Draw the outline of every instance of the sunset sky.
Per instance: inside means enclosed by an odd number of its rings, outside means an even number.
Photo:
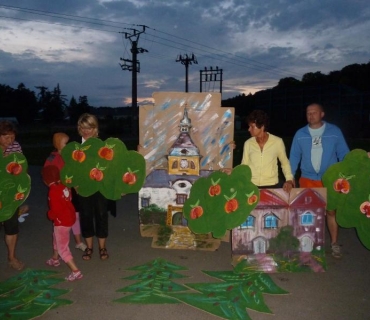
[[[194,54],[199,64],[189,65],[189,91],[199,92],[200,80],[200,70],[211,67],[223,69],[223,100],[243,93],[247,94],[275,86],[281,78],[292,77],[301,80],[304,73],[320,71],[325,74],[355,63],[368,63],[370,56],[370,2],[366,0],[268,0],[264,1],[248,0],[189,0],[185,1],[165,0],[129,0],[125,1],[97,0],[66,0],[62,1],[30,0],[26,1],[10,0],[0,1],[0,83],[16,88],[21,81],[28,88],[38,93],[36,86],[44,86],[51,90],[58,84],[69,102],[71,97],[88,96],[89,105],[119,107],[131,104],[131,72],[120,68],[120,58],[131,59],[131,44],[124,34],[132,34],[134,29],[145,32],[141,33],[138,40],[138,47],[149,51],[138,55],[141,70],[138,74],[138,105],[151,101],[153,92],[185,91],[185,66],[176,61],[177,55]],[[203,91],[219,91],[219,82],[203,83]]]

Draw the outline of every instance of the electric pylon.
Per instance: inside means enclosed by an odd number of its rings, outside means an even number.
[[[193,52],[190,58],[187,54],[183,55],[179,54],[175,62],[181,62],[181,64],[185,65],[185,92],[188,92],[188,66],[192,64],[192,63],[197,64],[199,64],[198,63],[194,54]]]

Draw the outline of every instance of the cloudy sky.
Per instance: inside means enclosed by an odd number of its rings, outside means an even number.
[[[354,63],[368,63],[370,59],[370,2],[366,0],[185,0],[67,0],[60,1],[40,0],[0,0],[0,83],[16,88],[21,81],[30,89],[38,93],[36,86],[44,86],[52,90],[59,83],[62,92],[68,100],[72,97],[87,96],[90,105],[118,107],[131,104],[131,72],[120,67],[121,59],[131,60],[131,41],[137,41],[138,47],[149,51],[138,54],[141,71],[137,74],[139,106],[151,100],[153,92],[164,91],[185,91],[185,66],[176,61],[178,55],[195,55],[198,64],[189,65],[189,91],[199,92],[200,82],[200,71],[210,67],[223,69],[223,100],[243,93],[247,94],[278,85],[279,78],[294,77],[300,80],[305,73],[320,71],[325,74]],[[219,91],[219,82],[203,82],[203,91]]]

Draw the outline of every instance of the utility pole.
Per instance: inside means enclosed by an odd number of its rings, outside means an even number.
[[[188,68],[192,63],[197,64],[199,64],[198,63],[194,54],[193,52],[190,58],[187,54],[183,55],[179,54],[175,62],[181,62],[181,64],[185,65],[185,92],[188,92]]]
[[[200,92],[204,92],[202,90],[202,83],[205,82],[219,82],[220,88],[220,93],[222,94],[223,71],[223,70],[218,68],[218,66],[216,66],[216,69],[213,69],[212,65],[208,70],[206,66],[204,69],[205,70],[200,70]],[[217,77],[219,74],[219,78]]]
[[[145,32],[146,26],[144,25],[138,25],[142,27],[142,30],[139,30],[131,28],[124,28],[130,30],[130,32],[119,32],[125,34],[125,39],[129,39],[131,46],[132,59],[126,59],[120,58],[120,60],[124,62],[120,65],[123,70],[127,70],[132,72],[132,113],[131,113],[133,117],[132,122],[138,114],[137,103],[137,73],[140,72],[140,63],[137,59],[137,55],[140,53],[148,52],[148,50],[138,47],[138,43],[140,35]]]

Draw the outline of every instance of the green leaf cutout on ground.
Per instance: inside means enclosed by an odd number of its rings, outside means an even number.
[[[58,273],[54,271],[37,270],[27,269],[23,271],[23,272],[0,283],[0,319],[13,319],[26,320],[41,316],[50,309],[63,305],[71,304],[73,301],[58,298],[61,296],[69,292],[69,290],[50,288],[52,286],[65,281],[64,279],[55,277]]]
[[[327,189],[327,210],[337,210],[336,218],[339,225],[346,228],[355,227],[360,240],[367,249],[370,249],[370,158],[365,150],[355,149],[346,155],[343,161],[330,166],[323,176],[322,180],[324,185]]]
[[[123,279],[139,281],[137,283],[118,290],[118,292],[131,292],[134,294],[115,300],[115,302],[128,303],[153,304],[164,303],[179,303],[177,300],[167,295],[168,293],[188,290],[188,288],[182,285],[176,283],[172,280],[187,277],[174,272],[180,270],[186,270],[186,269],[161,259],[157,259],[143,265],[128,269],[131,270],[139,271],[139,273],[132,276],[126,277]]]
[[[120,199],[123,194],[134,193],[138,192],[143,185],[146,176],[145,161],[144,157],[136,151],[128,150],[125,145],[120,139],[114,138],[109,138],[104,141],[97,138],[90,138],[82,144],[75,142],[68,143],[62,150],[62,155],[65,165],[61,172],[61,179],[62,183],[69,187],[75,187],[80,195],[85,196],[89,196],[99,191],[106,199],[116,200]]]
[[[20,153],[14,153],[0,159],[0,222],[5,221],[12,217],[16,210],[27,198],[30,192],[31,186],[31,181],[30,177],[27,173],[28,169],[28,164],[24,155]]]
[[[161,259],[156,259],[147,264],[128,269],[139,271],[136,275],[124,278],[125,279],[140,281],[135,284],[121,289],[117,292],[132,292],[132,294],[116,300],[114,302],[129,303],[139,303],[144,304],[153,303],[177,303],[182,302],[189,305],[217,316],[224,319],[237,319],[244,320],[250,318],[246,310],[250,309],[261,312],[271,313],[263,298],[263,294],[287,294],[288,292],[277,286],[267,274],[256,272],[242,272],[245,267],[243,261],[235,267],[233,271],[203,271],[206,275],[222,280],[222,282],[214,283],[205,283],[178,285],[171,280],[184,277],[174,271],[184,270],[188,270],[182,267],[173,264]],[[197,290],[191,293],[190,289]]]
[[[196,181],[191,189],[189,198],[186,201],[183,208],[184,216],[188,221],[188,225],[191,231],[195,233],[202,234],[212,232],[215,238],[220,238],[225,235],[226,231],[237,227],[243,223],[251,212],[256,206],[259,200],[259,189],[251,181],[251,171],[248,165],[240,165],[235,167],[230,175],[219,171],[214,172],[206,178],[201,178]]]

